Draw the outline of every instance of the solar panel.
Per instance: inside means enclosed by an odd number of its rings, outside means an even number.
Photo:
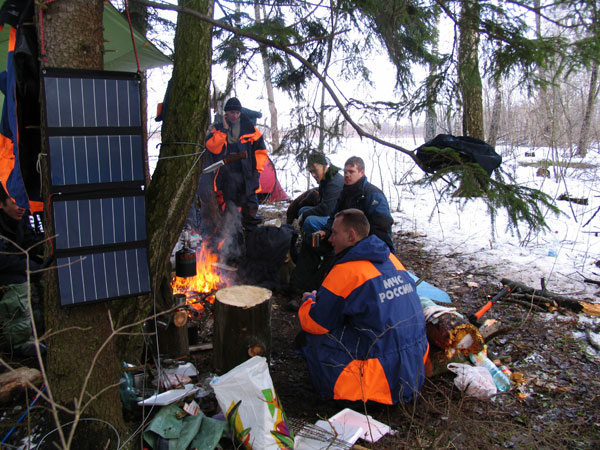
[[[43,81],[50,183],[52,194],[52,218],[56,235],[54,246],[57,259],[60,303],[63,307],[143,294],[150,291],[146,227],[144,152],[139,75],[130,73],[60,69],[43,69]]]
[[[48,138],[51,179],[52,185],[57,186],[80,185],[99,183],[110,183],[131,181],[140,183],[144,181],[143,154],[142,140],[140,135],[113,135],[101,136],[96,135],[92,136],[53,136]]]
[[[63,257],[57,257],[58,278],[61,306],[71,306],[103,300],[137,295],[150,292],[150,283],[147,252],[147,248],[131,248],[133,249],[102,252]]]

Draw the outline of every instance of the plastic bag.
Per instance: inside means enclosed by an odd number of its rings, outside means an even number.
[[[497,389],[493,379],[489,371],[484,366],[472,366],[468,364],[456,363],[451,363],[446,367],[457,375],[453,382],[460,391],[465,391],[467,395],[475,397],[482,400],[486,400],[497,393]]]
[[[222,376],[214,379],[210,384],[214,390],[217,401],[239,443],[247,450],[254,449],[286,449],[293,448],[294,439],[275,391],[265,357],[255,356],[234,368]]]

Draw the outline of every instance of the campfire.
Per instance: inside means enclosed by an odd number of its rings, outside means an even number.
[[[226,278],[219,269],[219,257],[217,253],[213,253],[206,242],[202,242],[202,245],[196,249],[196,275],[192,277],[175,277],[171,284],[174,296],[184,296],[190,318],[198,318],[202,316],[205,310],[206,302],[213,304],[215,291],[227,284]]]

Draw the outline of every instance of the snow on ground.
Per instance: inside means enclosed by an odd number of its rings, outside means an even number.
[[[555,199],[563,193],[576,198],[588,198],[588,206],[562,201],[555,202],[563,213],[558,217],[549,212],[546,217],[549,228],[548,232],[533,233],[525,226],[520,227],[520,238],[517,233],[506,230],[508,221],[505,213],[499,211],[494,228],[483,200],[472,200],[461,206],[461,200],[445,198],[441,199],[434,189],[412,184],[424,174],[407,155],[365,140],[350,137],[345,144],[345,149],[329,156],[333,164],[342,167],[347,158],[354,155],[362,157],[366,164],[366,173],[369,181],[382,188],[388,198],[395,220],[394,231],[417,233],[425,244],[425,249],[443,259],[450,255],[469,260],[470,267],[481,267],[496,274],[499,280],[505,277],[540,289],[540,278],[545,278],[548,289],[557,293],[597,301],[598,285],[583,282],[584,277],[600,280],[600,268],[594,264],[600,260],[600,212],[592,219],[600,204],[600,152],[597,147],[591,150],[585,159],[578,158],[571,161],[587,163],[593,167],[583,169],[550,167],[551,178],[536,176],[539,167],[523,167],[522,163],[557,159],[548,149],[510,148],[498,146],[497,151],[503,155],[502,169],[513,176],[518,183],[542,190]],[[292,157],[273,158],[280,182],[292,199],[308,188],[307,171],[296,164]],[[412,138],[395,141],[409,151],[419,146],[422,141],[416,142]],[[448,259],[449,268],[457,264],[454,260]],[[397,249],[401,260],[403,249]],[[524,154],[536,153],[533,157]]]

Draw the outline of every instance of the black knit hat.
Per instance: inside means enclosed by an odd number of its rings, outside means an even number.
[[[314,164],[318,164],[326,166],[328,165],[328,162],[326,157],[324,153],[317,151],[310,153],[307,158],[307,167],[309,168]]]
[[[233,97],[226,102],[224,109],[224,111],[241,111],[242,107],[241,103],[240,102],[237,98]]]

